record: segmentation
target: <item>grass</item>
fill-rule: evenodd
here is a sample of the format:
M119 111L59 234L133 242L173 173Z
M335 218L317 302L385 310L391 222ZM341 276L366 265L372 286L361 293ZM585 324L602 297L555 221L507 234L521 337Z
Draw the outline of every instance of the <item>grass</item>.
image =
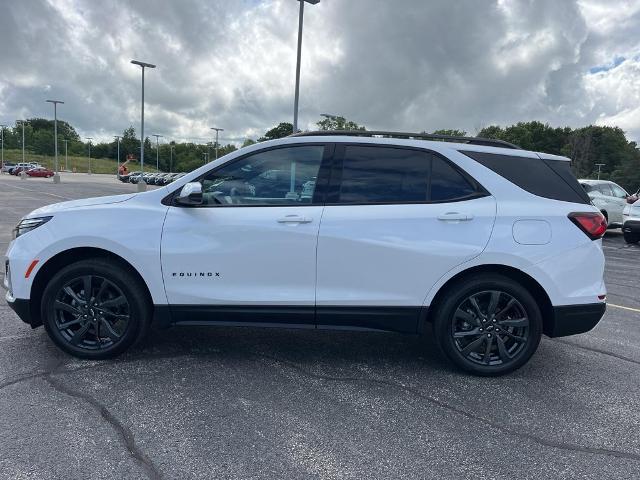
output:
M91 169L92 173L98 173L115 174L117 167L115 160L106 158L91 158ZM70 171L75 171L79 173L88 173L89 158L85 156L68 156L68 166ZM25 162L37 162L43 166L53 170L55 163L55 158L51 156L39 155L25 151ZM4 152L4 160L10 162L15 163L22 162L22 151L18 149L12 150L6 149ZM140 166L139 162L130 162L126 167L131 171L140 170ZM65 156L63 154L58 157L60 170L65 170ZM145 162L145 172L153 172L157 171L155 168Z

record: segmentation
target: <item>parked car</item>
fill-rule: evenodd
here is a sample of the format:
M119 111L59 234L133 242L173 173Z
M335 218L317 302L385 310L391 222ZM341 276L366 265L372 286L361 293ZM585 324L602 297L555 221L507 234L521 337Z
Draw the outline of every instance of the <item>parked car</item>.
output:
M603 180L594 180L580 179L579 181L591 199L592 203L599 208L607 220L609 228L618 228L622 227L623 219L623 210L627 204L627 200L630 196L628 192L614 182Z
M35 162L21 162L16 164L13 168L9 169L9 173L13 175L18 175L23 171L30 170L28 169L41 167L41 165Z
M623 214L624 219L622 229L624 238L627 244L634 244L640 242L640 200L636 200L633 204L628 204L625 208Z
M140 171L138 172L132 172L128 177L128 182L133 184L137 184L142 176L143 174L144 173Z
M412 134L412 138L369 132L308 132L243 148L190 172L166 188L115 196L84 199L42 207L26 215L17 225L7 253L5 282L7 303L33 328L43 324L52 341L65 352L82 358L105 359L123 352L153 327L188 325L253 325L386 331L416 334L431 332L443 353L458 366L477 375L501 375L525 365L537 349L542 334L555 337L584 333L597 324L605 312L604 259L601 240L607 222L572 174L568 158L526 151L497 140L456 137L440 142L428 134ZM267 171L289 172L290 190L281 192L281 179ZM265 183L273 177L274 189ZM257 196L261 190L274 196Z
M1 172L8 173L11 168L15 167L15 163L9 162L4 162L2 166Z
M26 170L26 174L31 177L42 177L49 178L54 176L54 172L44 167L38 167L36 168L32 168L28 170Z

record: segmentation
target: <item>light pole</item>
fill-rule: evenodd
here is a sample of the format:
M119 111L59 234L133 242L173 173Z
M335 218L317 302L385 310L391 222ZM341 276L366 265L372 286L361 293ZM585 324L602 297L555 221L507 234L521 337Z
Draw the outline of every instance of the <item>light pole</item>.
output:
M174 145L170 145L170 164L169 173L172 173L172 170L173 154L175 146Z
M117 135L113 137L116 139L117 143L117 160L116 177L120 176L119 175L120 159L120 142L121 136L117 136Z
M222 128L210 127L211 130L215 130L216 134L215 147L215 158L217 161L218 157L218 136L220 131L225 131Z
M69 140L65 139L63 141L65 144L65 170L68 171L68 141Z
M207 142L207 156L209 159L210 155L210 152L211 142Z
M55 172L53 178L54 183L59 183L60 181L59 171L58 156L58 149L57 126L57 104L64 104L64 101L54 100L46 100L47 103L52 103L54 107L54 140L55 162Z
M24 126L25 120L19 120L15 122L17 123L18 121L21 123L22 127L22 163L25 163L25 128Z
M158 134L153 134L151 135L156 137L156 170L159 171L159 138L163 138L163 136Z
M4 129L8 126L1 123L0 128L0 134L1 148L0 167L0 173L4 173L3 169L4 167Z
M301 56L302 38L303 26L304 4L306 2L313 5L318 4L320 0L298 0L300 4L299 15L298 40L297 49L296 79L295 84L294 106L293 129L293 133L297 133L298 129L298 112L299 92L300 72Z
M141 169L143 175L144 173L144 80L145 68L156 68L156 65L135 60L131 60L132 64L140 66L142 69L142 84L141 107L141 142L140 153ZM146 184L141 177L138 183L138 190L146 190Z
M92 137L84 137L89 141L88 144L89 149L88 166L88 174L91 174L91 143Z
M601 168L601 167L607 165L603 163L598 163L594 165L598 166L598 180L600 180Z
M207 162L208 157L208 153L207 152L203 152L204 164L208 163Z

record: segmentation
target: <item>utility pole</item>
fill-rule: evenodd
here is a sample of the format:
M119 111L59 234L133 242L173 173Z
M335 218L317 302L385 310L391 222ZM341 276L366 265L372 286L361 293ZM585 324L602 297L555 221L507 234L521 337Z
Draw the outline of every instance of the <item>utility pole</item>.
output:
M25 163L25 125L24 127L25 120L19 120L22 126L22 163ZM18 122L17 120L16 123Z
M57 104L64 104L64 101L54 100L46 100L46 102L54 104L54 139L55 161L55 172L53 178L54 183L59 183L60 181L59 171L58 156L58 149L57 126Z
M175 146L174 145L170 145L170 164L169 173L173 173L172 172L173 154Z
M91 143L92 137L84 137L89 141L88 144L89 149L88 166L88 174L91 175Z
M152 134L152 136L155 136L157 145L156 146L156 170L159 171L159 138L161 138L164 136L157 134Z
M121 136L117 136L117 135L113 137L116 139L117 143L117 160L116 177L120 176L119 175L120 157L120 142Z
M225 131L222 128L210 127L211 130L215 130L216 134L215 145L215 158L217 161L218 157L218 135L220 131Z
M3 124L1 125L0 126L0 135L1 147L2 151L0 161L0 173L4 173L3 169L4 167L4 129L8 126Z
M607 165L603 163L598 163L594 165L598 166L598 180L600 180L601 168L601 167Z

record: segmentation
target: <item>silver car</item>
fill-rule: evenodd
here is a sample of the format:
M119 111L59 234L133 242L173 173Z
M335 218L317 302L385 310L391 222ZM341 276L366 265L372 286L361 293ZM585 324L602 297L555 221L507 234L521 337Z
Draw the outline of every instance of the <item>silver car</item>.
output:
M627 200L630 196L627 191L615 183L607 180L596 180L580 179L579 182L585 190L591 199L593 204L602 211L606 218L610 228L618 228L622 227L623 221L623 211L627 204Z

